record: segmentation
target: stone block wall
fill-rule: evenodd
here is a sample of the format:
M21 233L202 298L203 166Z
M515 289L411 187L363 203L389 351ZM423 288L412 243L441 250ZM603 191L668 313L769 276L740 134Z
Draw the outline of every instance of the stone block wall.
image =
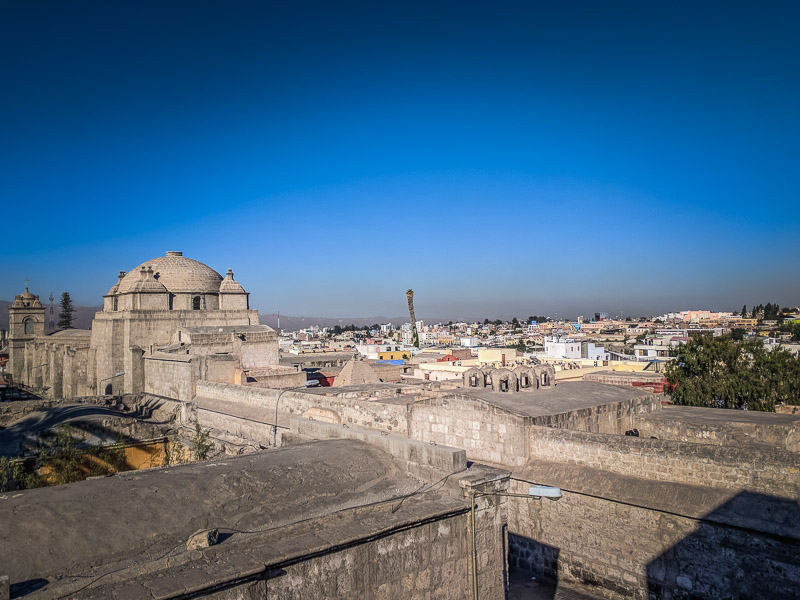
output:
M753 529L712 521L713 513L706 519L697 519L582 494L566 492L558 502L508 498L510 567L527 570L539 576L570 584L608 599L665 600L693 598L765 598L789 600L796 597L800 571L798 535L778 536ZM755 494L737 500L750 502L754 509L775 498ZM524 493L530 483L512 480L511 491ZM798 522L800 511L795 503L794 510L789 506L786 519Z
M24 372L18 383L26 384L30 379L30 386L37 388L46 388L45 394L47 398L57 399L81 396L93 393L93 382L89 376L90 352L88 336L86 338L70 337L65 338L41 337L27 344L24 350L26 369L30 368L30 373Z
M787 497L800 497L800 455L780 450L770 450L745 446L733 447L707 445L665 440L598 434L530 426L528 441L528 453L530 460L559 461L588 466L594 469L657 481L665 481L732 489L747 489Z
M546 416L534 418L534 424L550 427L598 433L623 435L627 431L635 427L641 416L661 411L661 400L657 395L648 394L622 401L608 403Z
M417 526L373 541L283 567L264 582L264 586L255 597L282 600L309 598L341 599L368 598L376 600L460 600L471 597L469 562L470 539L468 513ZM493 523L480 515L477 529L477 546L479 550L479 598L487 600L503 600L505 596L504 570L494 557L503 557L503 541ZM234 593L216 598L242 598Z
M199 376L198 365L194 363L188 355L178 355L172 356L165 354L148 355L144 360L145 380L145 393L161 396L186 402L190 402L194 395L194 383Z
M460 472L467 468L466 454L464 450L440 445L433 445L412 439L390 435L386 435L376 431L350 427L345 428L340 425L299 418L290 418L291 432L303 437L320 440L345 438L362 440L381 448L403 464L433 469L440 475Z
M455 396L456 397L430 398L416 402L411 407L409 436L426 443L432 442L465 449L470 459L509 466L524 464L526 456L526 427L529 419L509 413L480 400Z
M408 435L407 410L405 403L396 404L373 401L354 403L345 398L306 393L301 391L288 391L282 394L280 401L280 413L303 417L304 412L312 408L322 408L335 412L343 423L362 427L387 431L402 435ZM240 386L201 381L196 384L196 395L201 398L206 398L241 404L245 406L274 408L280 390L245 386Z
M660 415L644 415L636 423L641 437L655 437L659 439L686 441L697 443L734 446L754 443L767 445L793 452L800 452L800 421L779 423L763 423L755 421L760 415L755 413L753 421L741 422L733 421L716 423L705 420L701 422L693 422L689 419L683 419L678 415L670 419L671 407L666 407ZM698 408L694 410L719 414L731 411L727 409ZM680 407L681 414L690 407Z

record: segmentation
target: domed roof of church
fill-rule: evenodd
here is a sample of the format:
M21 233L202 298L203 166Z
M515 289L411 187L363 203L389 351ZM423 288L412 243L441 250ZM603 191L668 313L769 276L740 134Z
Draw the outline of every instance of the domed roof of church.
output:
M164 256L158 257L144 262L128 272L119 282L117 293L132 292L140 280L140 273L142 269L153 268L153 277L171 293L218 293L223 278L220 274L201 262L183 256L182 252L170 251Z
M140 278L131 288L133 292L142 293L167 293L168 291L166 287L154 278L155 272L149 265L147 268L142 268L140 272Z

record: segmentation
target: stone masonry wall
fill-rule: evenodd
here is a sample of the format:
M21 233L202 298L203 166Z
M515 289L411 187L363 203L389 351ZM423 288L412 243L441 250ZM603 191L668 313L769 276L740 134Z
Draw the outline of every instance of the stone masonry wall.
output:
M533 418L536 425L597 433L622 435L627 431L634 428L642 416L661 411L661 402L659 397L653 394L647 394L627 400L599 405L576 410L566 411L562 413Z
M800 452L800 422L796 423L773 424L749 422L734 422L712 423L706 421L698 423L687 422L679 417L669 418L667 409L655 418L645 416L636 422L641 437L654 437L661 439L688 441L698 443L734 446L756 442L770 445L793 452ZM729 409L718 409L702 408L703 411L726 411Z
M145 358L144 362L145 368L145 393L171 398L185 402L191 401L193 394L193 384L198 375L196 366L190 359L188 355L184 355L180 358L165 356L164 357L154 356Z
M280 397L280 412L301 417L305 411L311 408L324 408L335 412L340 418L342 423L355 425L361 427L384 430L403 435L408 434L407 408L404 403L396 404L373 401L366 401L357 403L344 399L299 391L287 391ZM274 409L280 390L244 386L240 386L201 381L196 383L196 395L201 398L217 399L249 406ZM273 417L268 418L271 423Z
M468 514L461 514L414 527L376 540L273 569L264 580L251 582L207 596L216 600L250 599L297 600L308 598L324 598L329 600L367 598L379 600L460 600L471 597L469 558L470 539ZM487 600L503 600L505 596L504 570L494 557L503 556L503 539L488 532L495 526L479 517L477 530L478 546L481 550L479 561L479 598Z
M674 441L588 433L531 426L528 439L528 452L531 460L560 461L589 466L598 470L657 480L733 489L743 488L784 497L797 497L800 493L800 455L780 450L768 450L750 447L725 447Z
M424 442L432 442L465 449L470 459L508 466L525 464L526 455L526 439L525 435L526 419L475 399L459 397L447 397L422 400L413 404L411 410L409 437Z
M609 599L664 600L695 598L764 598L788 600L796 597L797 583L800 579L800 545L797 540L621 503L606 499L566 491L558 502L508 498L510 567L527 570L539 576L564 582ZM525 493L529 483L513 480L510 491Z

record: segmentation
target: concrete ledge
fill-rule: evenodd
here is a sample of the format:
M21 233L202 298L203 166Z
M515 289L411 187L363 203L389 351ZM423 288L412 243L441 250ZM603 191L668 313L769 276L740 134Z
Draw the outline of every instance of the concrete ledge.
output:
M361 440L379 447L390 454L395 458L448 473L454 473L467 468L466 450L420 442L407 438L383 434L379 432L293 417L290 421L290 430L294 434L319 440L344 438Z

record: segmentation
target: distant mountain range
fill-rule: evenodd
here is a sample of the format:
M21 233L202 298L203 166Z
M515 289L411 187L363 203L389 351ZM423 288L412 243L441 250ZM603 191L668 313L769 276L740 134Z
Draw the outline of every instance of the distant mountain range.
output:
M91 307L74 307L73 318L73 327L77 329L89 329L90 325L95 313L102 310L102 305ZM0 300L0 329L4 330L8 330L8 309L11 304L11 301ZM45 307L45 315L46 331L49 324L50 315L49 306L49 302L42 302ZM57 325L60 314L60 307L58 303L54 303L54 323Z
M295 331L313 326L326 327L353 325L360 326L368 326L374 324L392 323L397 326L409 321L409 316L389 318L378 316L373 317L331 318L292 316L280 315L280 327L282 331ZM102 305L93 307L74 307L73 327L80 329L89 329L95 313L102 310ZM0 329L8 330L8 309L11 304L10 301L0 300ZM260 314L260 322L278 330L278 314ZM54 323L58 323L60 308L59 304L54 304ZM49 326L49 304L45 302L45 320ZM430 321L438 323L442 319Z
M313 326L324 327L332 327L339 325L343 327L347 325L364 326L391 323L397 326L409 322L409 316L389 318L382 316L369 317L333 318L294 316L290 316L280 315L280 329L283 331L295 331ZM277 330L278 328L278 314L260 314L260 323L265 324Z

